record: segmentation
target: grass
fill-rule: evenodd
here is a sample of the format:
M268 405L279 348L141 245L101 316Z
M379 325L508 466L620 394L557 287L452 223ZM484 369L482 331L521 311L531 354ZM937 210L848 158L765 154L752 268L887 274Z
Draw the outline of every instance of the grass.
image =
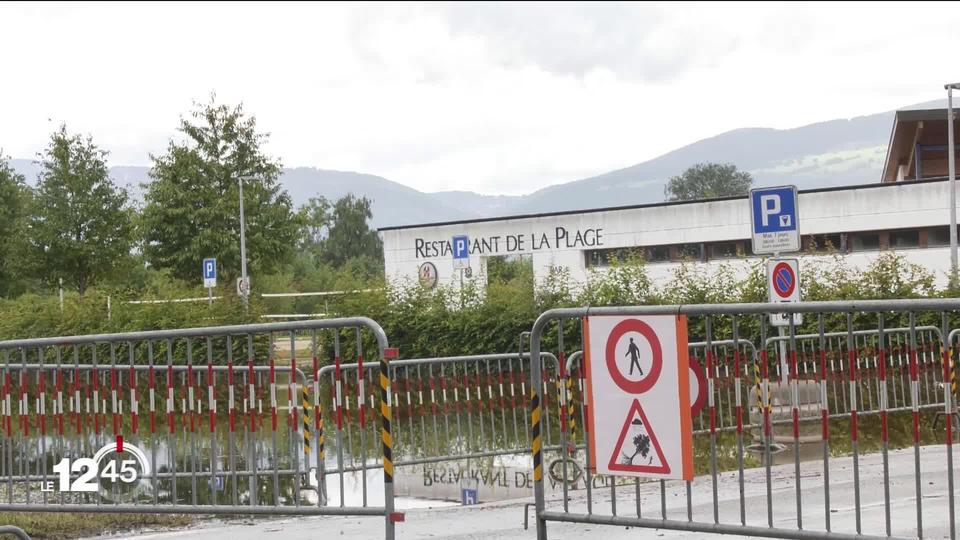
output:
M181 527L194 523L194 518L188 516L172 515L137 514L53 513L4 512L0 514L0 525L13 525L21 528L35 539L63 540L122 532L145 528L164 528Z

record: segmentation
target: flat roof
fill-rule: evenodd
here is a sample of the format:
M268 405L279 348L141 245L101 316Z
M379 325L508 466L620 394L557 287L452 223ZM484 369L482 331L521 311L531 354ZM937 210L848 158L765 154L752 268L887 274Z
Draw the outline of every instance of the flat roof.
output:
M674 206L745 199L749 196L732 196L709 199L703 199L688 201L667 201L656 203L650 203L579 210L573 210L503 216L418 224L382 227L378 228L377 231L385 231L410 229L502 221L594 213ZM798 190L798 194L806 194L832 192L860 189L873 189L932 183L946 181L946 178L928 178L923 180L898 183L875 183L847 186L837 186L802 190Z

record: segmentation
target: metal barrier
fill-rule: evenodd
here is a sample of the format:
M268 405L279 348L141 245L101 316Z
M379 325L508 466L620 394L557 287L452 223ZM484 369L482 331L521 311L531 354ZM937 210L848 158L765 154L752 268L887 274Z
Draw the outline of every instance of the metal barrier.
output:
M531 447L528 419L530 356L516 353L505 353L396 360L390 366L394 420L392 435L395 467L523 453L529 452ZM361 449L352 456L361 458L354 462L347 458L348 467L364 469L365 442L369 436L366 414L373 404L368 393L371 367L360 363L342 363L339 353L339 344L335 342L335 362L319 371L319 395L326 395L329 406L323 417L334 419L332 429L338 448L352 448L357 441ZM541 385L545 390L559 387L559 361L552 353L541 353L547 367ZM561 417L557 406L555 419ZM343 492L342 477L339 489Z
M537 537L545 540L548 520L780 538L847 538L956 537L952 422L946 422L941 439L920 425L923 408L953 412L953 395L949 384L954 370L949 347L960 334L946 331L957 323L960 299L778 304L746 304L556 309L541 314L530 333L530 351L537 357L546 328L563 336L563 323L593 315L686 315L691 336L703 338L703 343L691 343L691 358L702 359L707 372L706 432L702 419L697 440L708 436L709 446L696 445L699 470L708 474L692 481L613 479L608 490L587 489L581 494L564 491L550 500L545 496L542 448L538 443L541 389L532 396L533 467ZM787 418L777 422L773 398L776 355L769 355L767 345L753 355L743 340L773 346L782 338L767 339L769 312L804 313L815 334L800 334L792 323L785 338L787 365ZM760 389L757 421L745 425L763 430L761 466L743 467L742 415L744 391ZM771 459L772 429L777 423L792 425L793 463L774 466ZM800 424L819 420L822 459L800 463ZM905 437L903 450L890 449L894 421ZM721 432L737 431L737 450L718 438ZM849 435L836 428L831 439L830 422L849 422ZM858 422L865 413L875 413L880 425ZM808 385L814 398L801 404L801 385ZM585 462L564 452L560 459L585 468ZM531 381L539 380L543 374L536 362L531 366ZM725 380L732 371L732 397L725 398ZM734 360L719 358L716 347L727 347ZM719 462L737 453L739 466ZM903 327L887 329L885 322L903 320ZM937 320L938 327L918 325L917 320ZM804 405L816 412L811 419L800 414ZM861 442L876 448L861 456ZM568 447L567 434L561 431L560 447ZM843 332L825 332L827 322ZM600 500L609 504L609 511L600 510ZM736 420L720 422L723 414ZM759 371L759 386L751 375ZM622 515L626 503L632 515Z
M0 526L0 534L7 534L12 535L21 540L31 540L31 537L22 529L18 527L14 526Z
M354 318L5 341L0 346L0 511L35 511L263 515L349 515L385 517L385 538L394 539L395 522L403 519L394 509L390 392L387 360L396 356L380 326L369 318ZM374 433L375 449L361 457L363 501L330 504L324 488L327 474L343 475L358 469L346 466L345 455L355 462L352 449L338 448L334 462L327 466L319 395L319 341L339 341L344 334L356 339L349 349L362 362L365 348L373 347L376 362L367 362L366 372L379 376L378 389L370 398L379 404L380 434ZM382 477L366 477L367 464L383 469ZM368 482L377 487L377 501L367 499ZM298 342L309 351L298 360ZM289 354L279 345L289 343Z

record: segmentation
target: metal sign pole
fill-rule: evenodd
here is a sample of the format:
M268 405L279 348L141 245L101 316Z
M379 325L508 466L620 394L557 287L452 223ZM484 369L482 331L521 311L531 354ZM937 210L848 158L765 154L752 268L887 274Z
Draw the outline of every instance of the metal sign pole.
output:
M782 384L788 384L787 375L788 371L787 358L786 343L783 338L787 335L784 326L778 326L778 334L781 339L778 342L778 353L780 369L780 378ZM773 259L779 259L781 253L777 252L773 255ZM793 317L793 314L787 314L788 317Z
M240 239L241 261L241 278L246 284L247 280L247 266L245 240L245 220L243 194L243 182L244 178L240 176L239 181L240 225ZM248 297L249 295L249 288L241 295L245 313L248 311L249 305Z
M952 90L959 85L956 84L946 84L948 113L947 118L948 146L948 168L950 195L950 245L951 267L950 282L951 286L957 286L958 270L958 257L956 196L956 182L954 128L954 122L952 100Z

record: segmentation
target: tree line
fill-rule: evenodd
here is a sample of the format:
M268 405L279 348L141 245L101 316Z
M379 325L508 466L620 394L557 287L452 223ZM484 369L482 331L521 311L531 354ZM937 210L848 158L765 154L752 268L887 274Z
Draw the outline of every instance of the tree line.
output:
M106 152L89 137L70 132L65 124L51 134L48 144L37 158L40 171L34 188L10 166L9 159L0 152L0 298L55 288L60 282L82 295L90 288L104 283L119 288L142 288L157 276L190 284L199 282L201 261L206 257L216 257L222 283L229 284L240 275L240 247L239 190L242 181L247 261L250 274L256 277L298 267L301 273L320 267L341 268L350 263L371 276L382 272L382 248L378 235L369 228L371 201L351 194L333 202L319 195L298 209L278 181L283 164L263 150L269 135L258 130L255 117L246 113L242 107L217 103L215 95L207 103L197 103L181 120L164 153L150 155L151 166L142 204L134 203L127 190L110 179Z

